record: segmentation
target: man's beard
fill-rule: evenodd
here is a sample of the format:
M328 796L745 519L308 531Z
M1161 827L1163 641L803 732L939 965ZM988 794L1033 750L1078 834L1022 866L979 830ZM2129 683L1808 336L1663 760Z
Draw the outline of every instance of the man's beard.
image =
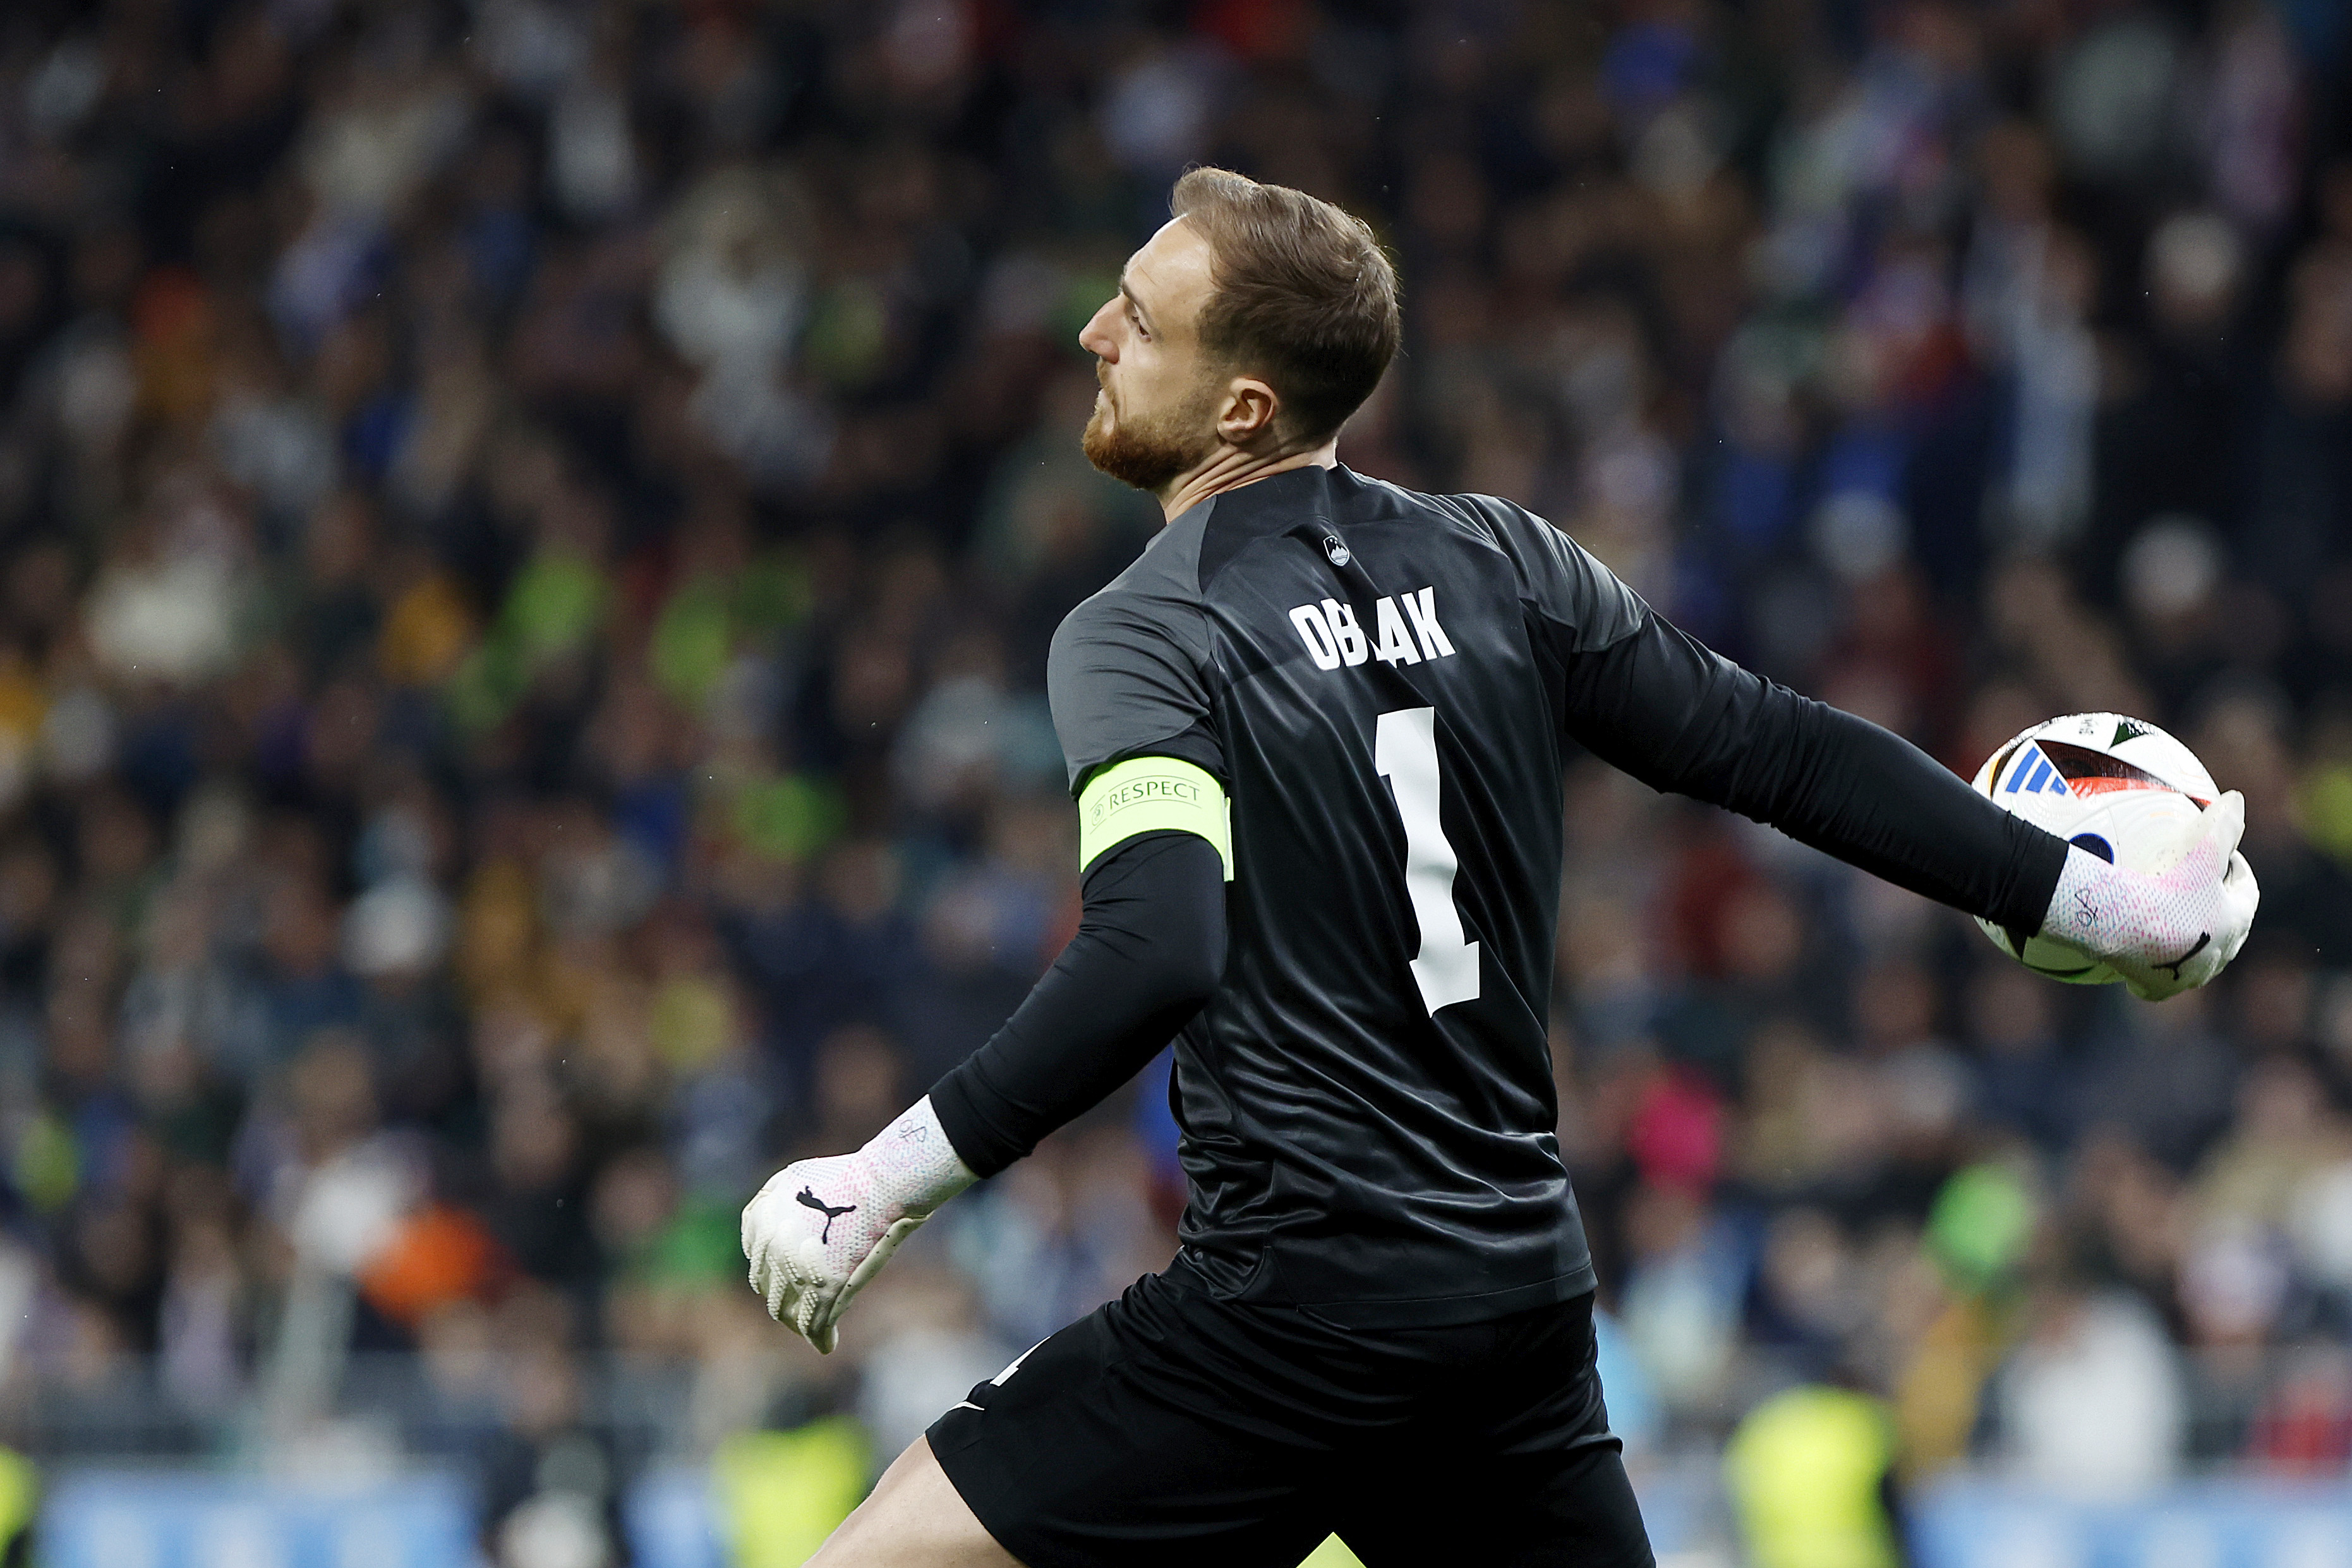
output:
M1217 444L1209 422L1210 392L1202 395L1191 398L1172 412L1148 421L1110 421L1108 395L1095 408L1081 437L1084 453L1096 468L1136 489L1157 494L1207 458Z

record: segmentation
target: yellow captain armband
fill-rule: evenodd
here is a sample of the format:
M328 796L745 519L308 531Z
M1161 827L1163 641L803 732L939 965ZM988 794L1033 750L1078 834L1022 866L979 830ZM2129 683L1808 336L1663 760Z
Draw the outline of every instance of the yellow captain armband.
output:
M1140 833L1167 830L1191 832L1205 838L1218 850L1227 882L1234 879L1229 801L1215 777L1195 764L1163 756L1132 758L1096 773L1079 796L1081 873L1108 849Z

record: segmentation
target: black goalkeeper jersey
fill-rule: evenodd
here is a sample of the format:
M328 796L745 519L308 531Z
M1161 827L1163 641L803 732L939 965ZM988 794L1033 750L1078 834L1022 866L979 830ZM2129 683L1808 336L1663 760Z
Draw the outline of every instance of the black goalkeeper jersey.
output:
M1360 1327L1475 1321L1580 1294L1594 1285L1590 1252L1559 1151L1547 1019L1563 845L1563 766L1580 744L1650 783L1733 806L1936 898L2002 917L2045 904L2065 847L2000 811L1895 737L1758 679L1678 633L1565 534L1515 505L1487 497L1426 497L1339 468L1301 468L1218 495L1174 519L1129 570L1068 616L1051 646L1049 694L1076 793L1097 770L1134 756L1177 756L1215 773L1230 795L1234 871L1223 982L1177 1037L1172 1099L1190 1197L1179 1233L1189 1261L1221 1295L1304 1306Z
M1129 571L1068 616L1054 640L1048 681L1074 787L1100 766L1138 754L1176 755L1219 776L1230 798L1234 866L1223 984L1179 1037L1172 1095L1191 1195L1180 1237L1213 1285L1254 1300L1332 1305L1412 1321L1492 1316L1591 1289L1591 1258L1559 1157L1546 1021L1561 865L1566 659L1633 631L1641 603L1564 535L1517 509L1482 498L1426 498L1339 469L1303 468L1214 497L1174 520Z

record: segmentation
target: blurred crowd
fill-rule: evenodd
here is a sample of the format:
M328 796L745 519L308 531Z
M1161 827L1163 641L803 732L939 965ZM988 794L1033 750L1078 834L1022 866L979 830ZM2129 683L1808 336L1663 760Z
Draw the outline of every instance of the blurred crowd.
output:
M625 1460L594 1417L607 1366L683 1368L688 1440L838 1418L884 1458L1012 1353L1167 1259L1181 1196L1161 1078L1123 1095L941 1216L864 1298L830 1362L773 1328L742 1283L736 1210L782 1160L854 1147L999 1025L1076 925L1075 826L1040 681L1053 626L1150 537L1157 509L1090 471L1076 444L1096 383L1074 340L1188 163L1213 161L1337 199L1376 224L1404 276L1408 352L1340 442L1344 462L1411 486L1507 495L1563 526L1689 629L1769 675L1898 729L1962 772L2049 714L2109 709L2172 727L2246 800L2263 918L2223 984L2156 1009L2030 977L1960 921L1742 823L1577 765L1554 1012L1563 1135L1623 1345L1612 1405L1638 1449L1720 1434L1772 1388L1830 1378L1886 1399L1911 1476L1972 1457L2058 1481L2129 1486L2207 1460L2341 1474L2352 1457L2352 134L2344 91L2352 19L2328 0L22 0L0 25L0 1431L35 1434L54 1402L137 1377L201 1450L313 1441L352 1355L404 1351L447 1400L486 1402L496 1529L551 1539Z

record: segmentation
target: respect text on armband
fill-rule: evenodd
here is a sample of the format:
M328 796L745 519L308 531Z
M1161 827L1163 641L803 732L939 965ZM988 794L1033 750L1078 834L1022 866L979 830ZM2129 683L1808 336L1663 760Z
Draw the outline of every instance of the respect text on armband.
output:
M1098 826L1126 808L1149 803L1164 802L1197 806L1206 804L1199 783L1178 777L1160 776L1128 780L1107 789L1090 804L1090 826Z

